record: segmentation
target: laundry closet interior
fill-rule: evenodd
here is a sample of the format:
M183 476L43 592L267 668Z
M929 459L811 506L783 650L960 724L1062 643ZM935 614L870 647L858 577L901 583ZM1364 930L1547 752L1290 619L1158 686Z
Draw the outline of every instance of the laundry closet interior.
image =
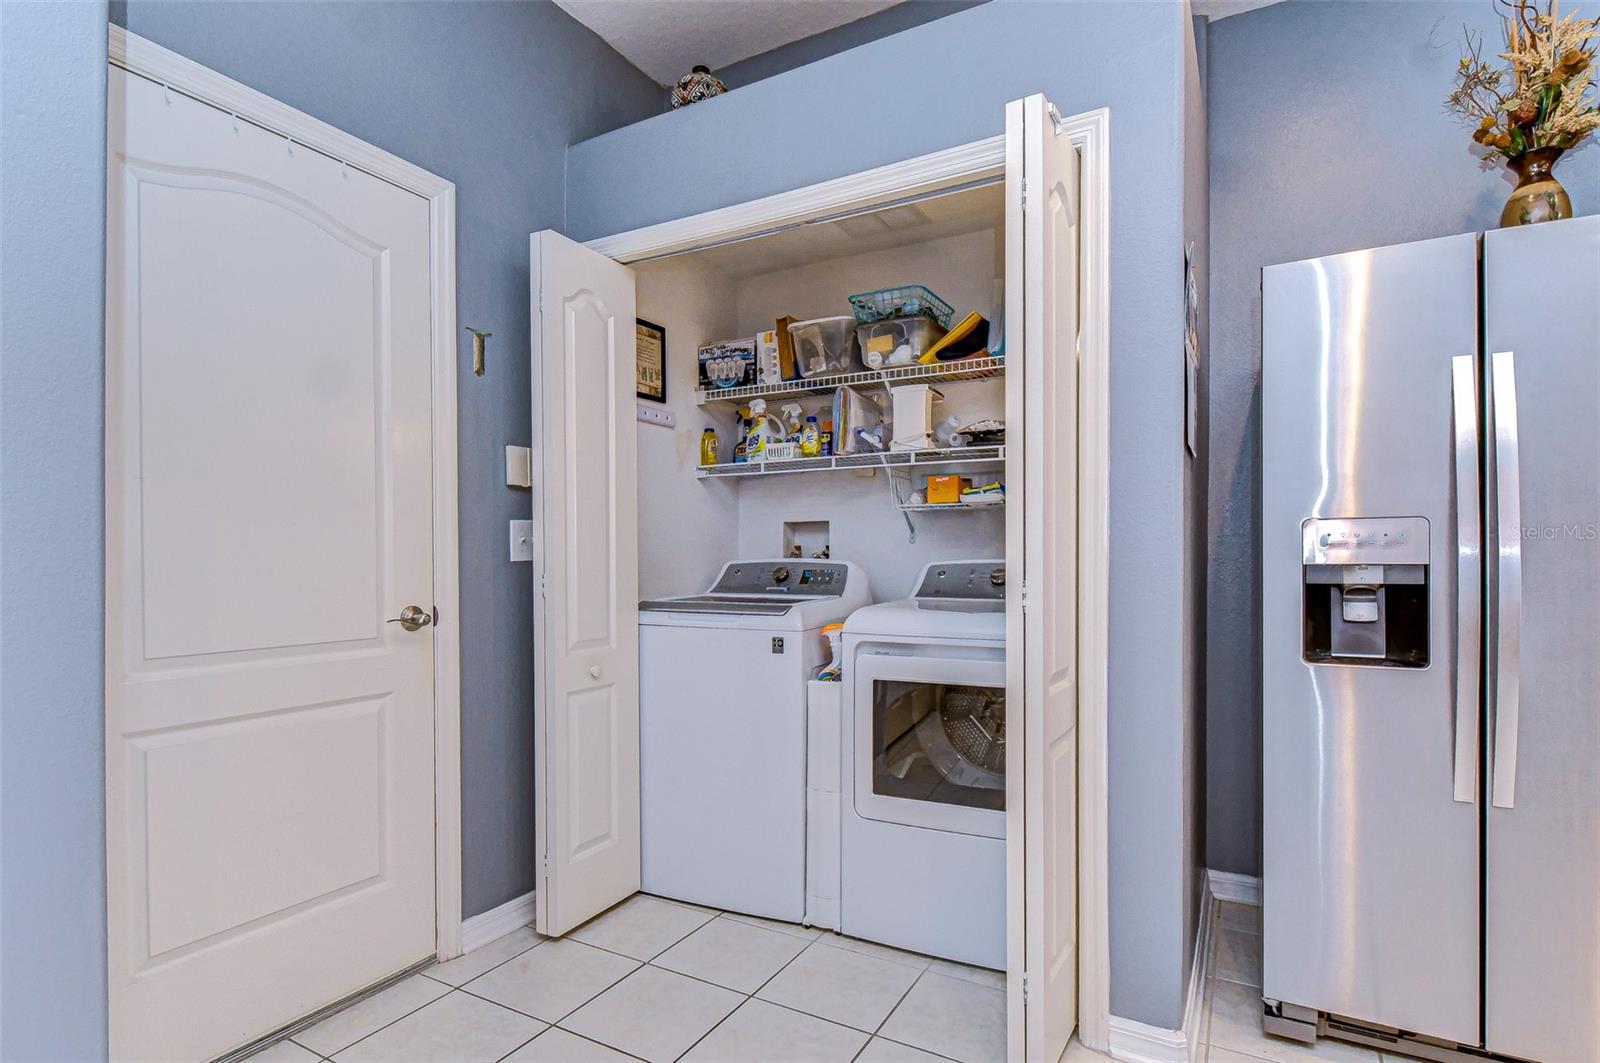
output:
M561 934L636 891L811 927L1014 975L1027 960L1023 907L1032 904L1036 951L1050 953L1059 1013L1043 1035L1066 1043L1076 1005L1075 706L1024 674L1023 639L1032 634L1036 667L1059 680L1076 668L1049 647L1075 647L1078 155L1033 96L1037 146L1038 216L1023 217L1019 114L1008 114L1013 152L979 177L627 261L627 268L551 233L533 237L536 531L544 552L539 574L540 840L539 930ZM1033 727L1042 755L1031 793L1035 900L1026 887L1021 742L1035 687L1041 716L1066 711L1065 725ZM634 398L635 320L663 343L664 401ZM778 370L701 363L742 354L793 322ZM1025 634L1023 579L1047 573L1058 594ZM1010 977L1013 1025L1021 1018L1021 978ZM1026 518L1024 486L1051 515ZM938 357L939 338L963 339L955 356ZM1028 448L1050 455L1025 472Z

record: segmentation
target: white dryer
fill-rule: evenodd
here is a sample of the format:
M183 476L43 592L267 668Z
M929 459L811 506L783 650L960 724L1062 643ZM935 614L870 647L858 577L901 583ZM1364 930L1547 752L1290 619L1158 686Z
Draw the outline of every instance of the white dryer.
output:
M824 661L823 625L838 622L871 600L865 574L854 564L839 561L790 559L729 562L706 593L639 603L642 887L646 892L729 910L800 923L805 913L807 683Z
M1005 968L1005 568L1003 560L937 562L925 567L909 599L866 607L851 615L844 628L847 695L843 756L854 785L841 813L840 928L847 934L983 967Z

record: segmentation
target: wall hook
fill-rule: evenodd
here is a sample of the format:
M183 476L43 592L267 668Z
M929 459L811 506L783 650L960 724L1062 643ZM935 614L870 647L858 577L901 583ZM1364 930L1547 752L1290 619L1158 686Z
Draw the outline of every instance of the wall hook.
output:
M473 371L475 375L482 376L485 372L485 341L492 333L476 329L466 325L465 330L473 334Z
M170 85L164 82L163 84L164 100L165 103L170 106L171 102L170 89Z
M238 123L237 114L233 112L230 112L230 116L232 128L232 131L237 134L238 132Z
M293 153L294 142L292 136L286 136L286 143L287 151L290 156L293 156L294 152Z

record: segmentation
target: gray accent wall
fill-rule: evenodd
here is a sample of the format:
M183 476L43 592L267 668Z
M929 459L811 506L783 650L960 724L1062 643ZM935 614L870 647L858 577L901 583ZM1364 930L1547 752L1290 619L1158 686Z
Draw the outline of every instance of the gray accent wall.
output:
M1486 54L1500 51L1494 6L1480 0L1462 3L1383 3L1292 0L1211 23L1208 78L1212 250L1209 553L1207 620L1206 858L1212 869L1260 874L1261 756L1259 502L1260 269L1263 265L1494 227L1513 182L1502 166L1480 166L1465 129L1442 106L1452 82L1463 24L1486 34ZM1563 160L1556 169L1580 215L1600 211L1600 147L1589 144Z
M99 3L0 2L0 947L0 1060L106 1059L102 650L103 546L102 500L106 7Z
M1184 113L1186 50L1192 31L1185 4L992 1L748 85L743 89L576 144L568 156L568 232L588 239L720 207L999 134L1006 101L1045 91L1066 114L1110 106L1113 181L1111 209L1112 547L1110 767L1112 1010L1122 1016L1171 1029L1182 1022L1194 923L1190 899L1199 852L1192 811L1199 779L1192 763L1196 643L1185 635L1186 539L1183 516L1192 486L1184 467L1181 264L1186 220L1202 226L1198 207L1185 219L1185 139L1196 132Z
M528 234L564 225L564 155L568 144L659 111L661 89L553 4L516 2L244 3L131 0L113 5L112 16L126 28L457 183L457 323L490 331L484 377L472 375L470 335L458 335L462 690L463 908L470 917L533 889L533 691L531 566L508 561L507 521L530 515L530 493L504 484L504 445L529 443L530 405Z

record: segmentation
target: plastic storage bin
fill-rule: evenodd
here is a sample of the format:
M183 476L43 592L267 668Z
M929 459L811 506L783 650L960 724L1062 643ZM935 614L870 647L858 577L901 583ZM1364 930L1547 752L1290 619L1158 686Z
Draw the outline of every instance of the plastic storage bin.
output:
M861 369L855 333L855 320L847 316L814 319L789 325L789 331L793 339L797 366L802 377L809 378L825 375L855 372Z
M908 285L852 295L848 297L858 322L867 323L890 318L917 316L927 316L947 330L950 326L954 312L951 306L926 287L919 285Z
M861 324L855 328L863 362L871 369L913 364L930 347L946 333L946 329L929 317L919 315Z

